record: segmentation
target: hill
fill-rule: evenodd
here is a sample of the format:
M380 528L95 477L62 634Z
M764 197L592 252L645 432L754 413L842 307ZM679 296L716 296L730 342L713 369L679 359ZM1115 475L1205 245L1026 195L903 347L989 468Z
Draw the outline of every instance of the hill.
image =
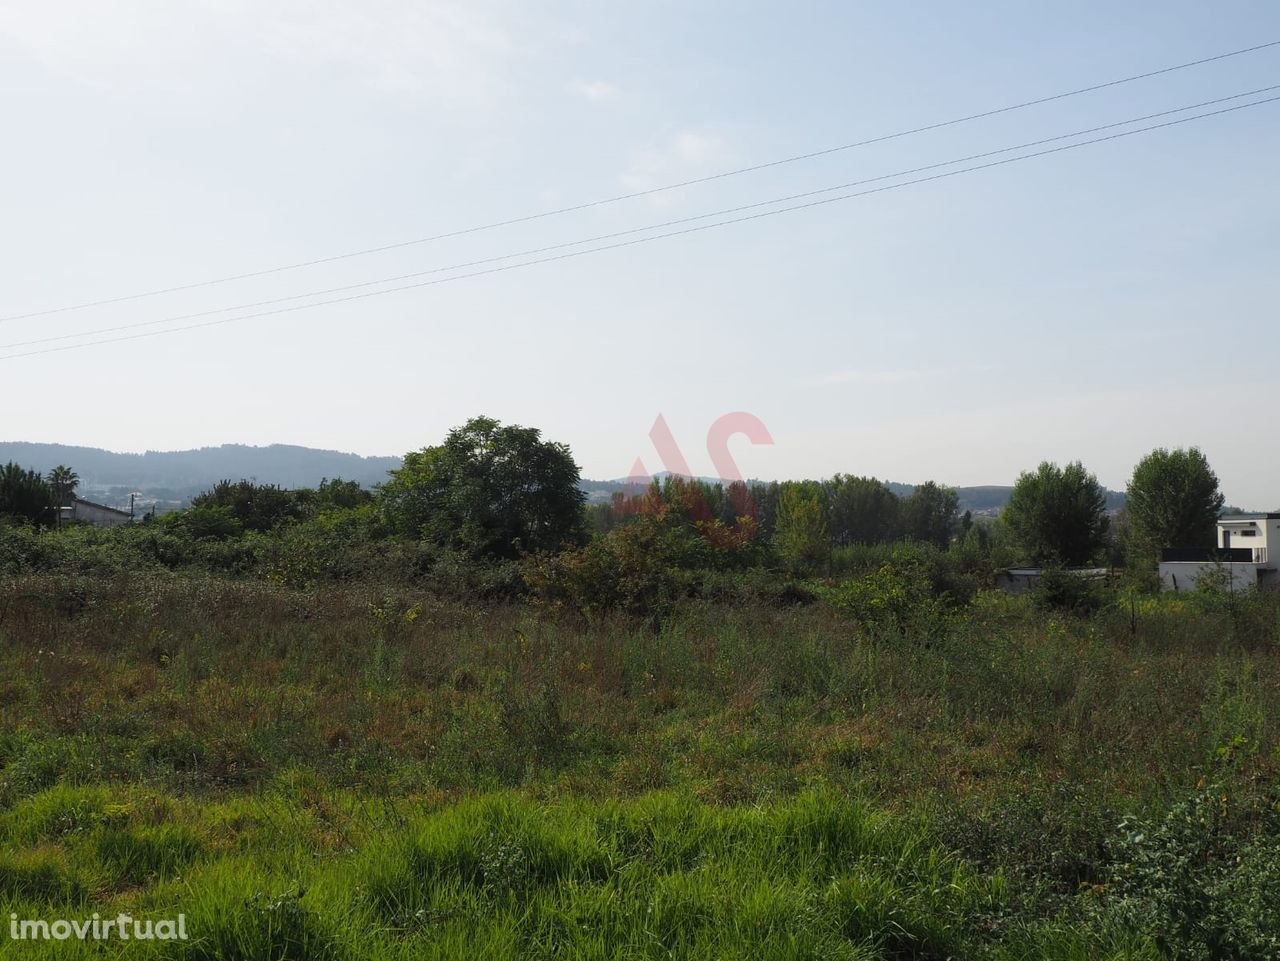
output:
M288 488L315 487L325 478L340 478L371 486L386 479L387 471L400 467L401 457L366 457L350 453L279 444L261 447L233 444L178 451L149 451L139 454L113 452L97 448L38 443L0 442L0 464L10 461L45 472L60 464L67 464L79 474L84 495L127 504L130 491L139 491L162 503L177 506L221 480L247 478Z
M1013 490L1012 486L990 485L955 487L959 498L959 509L962 513L967 510L975 514L994 514L1006 506ZM1125 505L1125 492L1104 489L1107 511L1117 511ZM903 497L909 496L914 489L914 485L891 482L885 484L896 494Z
M148 451L141 454L119 453L97 448L25 442L0 442L0 463L13 461L44 473L61 463L72 467L81 477L83 492L109 503L128 503L129 492L137 491L170 506L178 506L222 479L248 478L289 488L314 487L324 478L341 478L369 486L385 481L387 472L401 466L400 456L367 457L351 453L280 444L259 447L236 444L177 451ZM962 511L969 510L976 514L994 514L1007 503L1012 487L987 485L956 488ZM592 501L607 501L612 494L625 488L625 479L597 481L584 479L580 484ZM1114 510L1124 505L1123 492L1107 491L1107 507ZM908 496L915 486L888 481L886 486L901 496Z

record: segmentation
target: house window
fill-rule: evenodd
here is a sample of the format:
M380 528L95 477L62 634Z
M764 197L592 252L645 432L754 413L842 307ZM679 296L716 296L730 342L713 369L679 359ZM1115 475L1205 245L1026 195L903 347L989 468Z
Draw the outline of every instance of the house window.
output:
M1258 535L1258 531L1255 529L1246 529L1237 532L1238 536L1245 537L1252 537Z

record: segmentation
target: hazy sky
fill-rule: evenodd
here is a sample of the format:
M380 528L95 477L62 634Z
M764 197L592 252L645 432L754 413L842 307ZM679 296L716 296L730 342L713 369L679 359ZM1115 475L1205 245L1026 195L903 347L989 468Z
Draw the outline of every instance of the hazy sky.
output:
M1201 445L1220 474L1229 501L1256 508L1280 508L1280 447L1274 436L1280 389L1280 102L1048 157L687 236L351 302L162 336L23 357L15 343L129 325L479 260L879 175L1280 83L1280 48L968 124L607 207L244 281L0 325L0 438L138 450L275 441L385 455L423 446L477 412L535 426L572 446L588 477L624 476L637 456L660 469L648 429L662 412L694 471L710 473L705 432L722 413L748 410L769 426L775 445L732 444L743 473L764 478L864 473L906 482L1005 483L1043 459L1081 459L1110 487L1122 487L1136 459L1154 446ZM0 0L0 316L6 317L395 243L812 151L1280 38L1280 7L1272 2L1069 3L401 2Z

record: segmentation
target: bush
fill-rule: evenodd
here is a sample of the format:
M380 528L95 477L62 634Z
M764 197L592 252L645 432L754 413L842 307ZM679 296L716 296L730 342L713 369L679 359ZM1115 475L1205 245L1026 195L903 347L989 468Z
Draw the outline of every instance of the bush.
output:
M172 531L180 537L195 540L225 540L239 536L245 528L243 524L230 507L215 505L196 505L188 509L164 516L158 523L161 528Z
M438 548L422 542L418 547L419 581L433 593L449 598L486 600L517 597L524 593L525 584L518 561L478 558L468 552Z
M768 607L781 608L815 603L819 598L812 586L803 581L762 568L757 567L742 571L708 571L702 573L697 589L700 597L710 602L736 605L761 604Z
M966 604L973 598L981 584L981 576L966 564L972 558L955 550L944 550L931 543L915 541L900 541L892 544L854 545L838 548L833 553L833 573L866 576L886 566L912 571L913 576L924 577L933 595L950 603Z
M1046 609L1068 611L1081 614L1091 614L1103 608L1105 601L1104 587L1093 577L1051 566L1044 569L1033 593L1034 598L1039 606Z
M554 555L542 554L528 559L523 566L523 576L536 606L552 611L570 610L587 616L614 610L640 615L664 612L677 598L692 594L694 579L689 571L697 566L697 549L683 530L654 517L640 517L583 547Z
M275 485L259 485L243 479L236 483L226 480L219 482L213 489L194 498L190 509L179 515L189 518L211 510L222 511L244 529L259 532L269 531L287 521L301 519L304 514L306 500L316 494L311 491L287 491Z
M0 519L0 575L13 576L26 572L34 572L47 569L46 552L41 549L48 543L34 529L28 526L11 524Z
M916 565L884 564L870 574L820 589L819 593L838 610L853 619L869 634L892 630L904 633L920 633L932 636L942 630L946 608L932 590L932 586L924 571Z
M1263 816L1262 828L1248 837L1241 823L1258 814L1232 802L1228 788L1219 785L1204 787L1170 808L1163 817L1148 819L1135 817L1123 820L1114 849L1116 864L1113 885L1119 900L1114 912L1131 925L1153 931L1162 948L1174 957L1193 959L1247 959L1261 961L1280 958L1280 829L1274 807Z

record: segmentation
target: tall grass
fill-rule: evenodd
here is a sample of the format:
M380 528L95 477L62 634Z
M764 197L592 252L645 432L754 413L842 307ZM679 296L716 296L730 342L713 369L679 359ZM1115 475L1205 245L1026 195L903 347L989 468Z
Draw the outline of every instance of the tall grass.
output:
M1078 958L1233 957L1211 944L1218 917L1247 919L1219 942L1264 952L1274 896L1245 897L1280 848L1274 820L1280 690L1275 600L1118 596L1090 617L1040 609L1032 600L988 593L897 619L853 617L837 603L764 604L681 601L661 623L624 617L544 618L514 603L465 604L379 584L318 591L191 577L148 579L42 576L0 582L0 910L28 917L187 913L194 941L129 946L131 956L210 958L611 957ZM1232 799L1217 824L1223 843L1195 849L1195 866L1177 874L1190 841L1166 822L1186 799L1211 788ZM89 947L0 941L0 953L16 957L93 955ZM1191 895L1165 898L1166 880L1189 892L1208 882L1232 910L1196 911ZM1185 934L1161 941L1159 918Z
M138 831L133 811L59 842L74 857L80 890L3 888L0 906L23 917L87 917L94 910L154 919L184 913L191 940L107 945L108 953L127 957L307 959L392 958L511 958L957 958L978 950L1004 950L993 938L1007 903L1002 875L983 875L935 847L920 828L825 790L762 806L713 808L683 793L652 794L628 801L538 803L513 794L486 795L440 808L402 812L396 822L362 820L359 849L325 850L320 858L305 835L255 833L250 849L219 835L227 818L270 819L279 800L262 797L167 809L176 829L201 836L182 875L161 870L140 883L121 883L111 858L103 856L103 838ZM37 942L9 942L12 956L41 957ZM75 943L57 945L57 957L95 953ZM1107 950L1106 939L1075 933L1094 950ZM1038 934L1029 929L1006 932L1011 945Z

